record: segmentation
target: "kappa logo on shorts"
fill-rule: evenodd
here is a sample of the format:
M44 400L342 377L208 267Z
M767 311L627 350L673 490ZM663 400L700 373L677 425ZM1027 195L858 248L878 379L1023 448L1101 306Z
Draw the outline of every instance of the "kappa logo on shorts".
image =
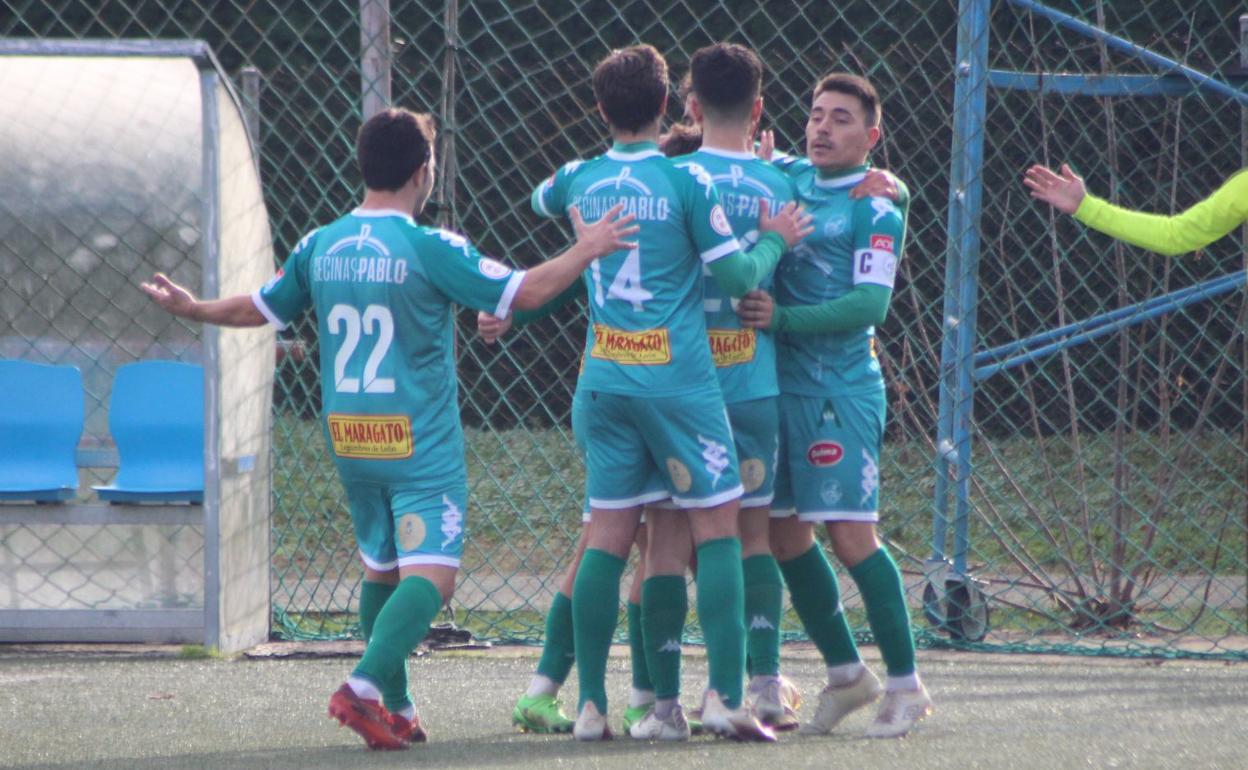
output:
M445 549L452 544L462 533L462 513L448 495L444 495L443 502L446 506L446 510L442 513L442 520L441 531L444 537L441 548Z
M697 439L704 448L702 458L706 461L705 468L712 478L712 489L717 486L723 473L730 463L726 447L720 443L702 436L698 434Z
M816 441L809 446L806 457L809 464L816 467L827 467L837 465L844 457L844 447L836 441Z
M862 497L860 502L860 506L865 506L869 503L871 498L879 488L879 476L878 467L869 452L864 448L862 452L863 465L861 486L862 492Z
M418 550L425 540L427 531L423 517L416 513L409 513L401 515L396 528L396 538L401 552L409 553Z

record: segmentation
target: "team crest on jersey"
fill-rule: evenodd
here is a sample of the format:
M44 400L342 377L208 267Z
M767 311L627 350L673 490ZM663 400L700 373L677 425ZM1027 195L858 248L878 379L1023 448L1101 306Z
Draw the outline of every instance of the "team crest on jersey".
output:
M845 233L848 227L848 219L843 215L836 215L829 218L824 227L824 236L830 238L834 238Z
M396 527L396 537L400 552L412 552L417 550L424 542L427 534L424 519L417 513L408 513L401 516Z
M479 260L478 267L480 273L488 278L499 279L506 277L511 274L511 269L505 265L495 260L488 258L483 258Z
M275 275L264 284L262 288L262 292L267 292L272 290L284 275L284 268L279 268Z
M717 204L711 209L710 219L710 223L713 230L718 234L725 237L729 237L733 235L730 223L721 205Z

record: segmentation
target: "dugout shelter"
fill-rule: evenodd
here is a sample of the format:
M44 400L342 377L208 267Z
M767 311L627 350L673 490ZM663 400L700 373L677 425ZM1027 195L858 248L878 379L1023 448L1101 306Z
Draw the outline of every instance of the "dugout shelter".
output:
M270 618L271 401L275 343L273 329L222 330L175 320L144 296L138 285L158 270L205 298L251 291L273 274L274 258L253 143L243 104L207 44L196 41L0 40L0 251L0 362L27 362L77 371L82 384L81 435L71 450L78 477L57 500L23 500L20 491L0 501L0 642L109 641L198 644L234 652L268 638ZM11 366L2 387L55 411L64 404L72 422L74 395L44 400L19 366ZM126 492L136 479L197 478L202 471L201 489ZM34 460L29 445L7 443L0 450L0 467ZM193 373L188 387L153 381L168 370ZM190 406L177 407L178 392L192 393ZM33 407L10 419L34 421ZM172 451L176 443L190 440L190 453ZM119 377L128 365L152 365ZM27 423L28 436L50 435Z

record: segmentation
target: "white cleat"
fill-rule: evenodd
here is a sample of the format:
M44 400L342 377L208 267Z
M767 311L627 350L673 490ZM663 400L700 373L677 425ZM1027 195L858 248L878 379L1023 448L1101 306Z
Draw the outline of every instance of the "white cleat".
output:
M877 677L864 666L857 680L847 685L839 686L828 685L820 693L815 715L810 722L802 725L799 732L804 735L817 735L828 734L848 715L877 701L883 693L883 688Z
M866 736L870 738L896 738L904 736L921 720L933 712L932 699L924 686L920 684L918 690L890 690L885 693L881 707L874 721L867 729Z
M797 712L801 702L800 692L792 682L783 677L761 677L750 685L748 695L754 715L765 725L777 731L787 731L799 727Z
M660 719L653 708L638 722L631 726L629 733L631 737L635 739L655 741L688 741L691 735L691 731L681 706L676 705L666 719Z
M710 689L705 693L701 715L703 729L721 736L743 741L772 742L776 741L775 733L756 718L749 708L728 709L716 691Z
M572 733L575 739L579 741L600 741L613 739L607 722L606 715L600 714L593 701L587 701L577 717Z

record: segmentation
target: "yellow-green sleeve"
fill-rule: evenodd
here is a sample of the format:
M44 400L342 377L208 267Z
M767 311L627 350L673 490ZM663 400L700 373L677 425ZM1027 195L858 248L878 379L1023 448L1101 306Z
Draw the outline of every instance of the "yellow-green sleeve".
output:
M1209 197L1178 215L1168 216L1138 212L1122 208L1090 194L1085 195L1074 215L1076 219L1089 227L1134 245L1166 255L1173 256L1197 250L1222 237L1248 219L1248 168L1234 175Z

